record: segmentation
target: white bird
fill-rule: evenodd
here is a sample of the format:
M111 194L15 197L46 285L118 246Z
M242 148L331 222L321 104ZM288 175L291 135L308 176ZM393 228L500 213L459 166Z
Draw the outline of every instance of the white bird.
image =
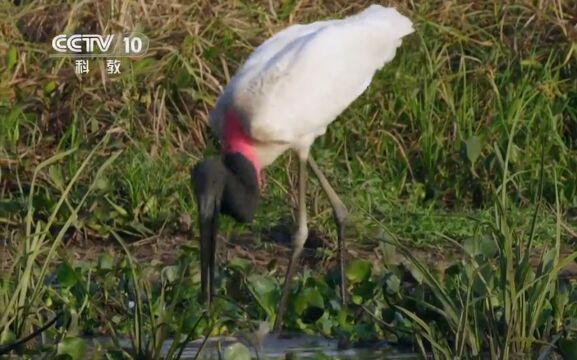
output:
M293 239L293 253L288 267L274 330L280 330L294 268L308 235L305 195L307 162L317 177L333 208L337 227L341 276L341 296L344 304L346 292L344 270L344 224L347 210L309 153L314 140L325 133L327 128L369 85L376 71L392 60L404 37L414 31L412 22L393 8L373 5L358 14L341 19L294 25L278 33L256 48L228 84L210 116L210 126L221 141L223 149L222 156L201 161L193 169L192 175L198 204L201 241L201 272L202 292L209 305L214 291L215 245L219 213L228 214L241 223L252 221L258 201L261 170L289 149L295 150L299 159L299 198L297 218L298 228Z

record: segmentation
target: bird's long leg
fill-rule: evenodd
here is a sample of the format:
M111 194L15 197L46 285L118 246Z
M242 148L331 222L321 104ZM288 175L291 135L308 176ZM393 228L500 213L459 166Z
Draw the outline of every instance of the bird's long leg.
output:
M274 326L273 331L277 333L281 330L284 313L286 309L288 297L294 271L305 242L308 236L308 232L306 206L306 191L307 169L307 156L299 155L298 211L297 215L298 219L298 229L294 236L292 253L287 270L281 298Z
M339 259L341 275L341 298L343 306L346 304L346 289L347 291L345 272L345 253L346 249L345 244L345 238L344 234L345 230L345 221L348 214L348 210L328 181L326 177L320 169L312 157L308 157L308 161L311 168L318 179L322 188L326 194L333 209L334 220L337 228L338 236Z

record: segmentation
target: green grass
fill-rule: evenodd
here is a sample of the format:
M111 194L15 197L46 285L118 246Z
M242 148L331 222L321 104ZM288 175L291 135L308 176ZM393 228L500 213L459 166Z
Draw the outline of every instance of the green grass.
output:
M190 234L186 221L197 217L189 182L189 168L206 154L218 152L218 145L206 128L207 115L230 77L254 47L287 24L344 16L367 6L369 2L253 2L225 1L215 5L208 1L181 2L51 1L0 3L0 233L2 237L0 295L0 344L26 335L62 308L71 323L50 330L48 338L74 347L77 334L96 329L113 336L156 334L149 344L139 341L136 352L157 357L159 339L176 334L196 337L207 332L230 333L257 319L272 318L280 281L276 269L270 269L273 281L238 259L223 272L222 286L235 302L220 302L221 319L199 319L197 244L177 252L177 264L135 264L121 254L119 241L131 242L153 237L168 238ZM574 220L570 215L577 207L577 51L576 9L568 2L504 1L460 2L392 1L415 22L417 31L407 38L394 61L377 74L370 88L314 143L313 154L349 208L351 217L347 231L353 249L363 243L382 249L391 238L399 239L398 248L419 249L452 259L489 236L505 237L509 242L499 243L503 251L525 246L529 238L534 257L552 246L555 252L574 245ZM465 316L431 327L419 327L417 318L399 318L378 287L394 284L392 273L401 278L404 271L381 264L352 284L359 308L347 313L334 304L337 293L330 277L305 272L295 287L294 298L304 297L288 311L287 326L307 332L346 336L358 341L391 338L391 329L374 323L375 313L393 317L398 343L429 350L436 341L439 353L465 356L495 348L531 351L535 340L515 343L511 338L536 336L544 340L573 341L571 327L524 326L512 320L507 324L523 333L508 336L507 341L490 345L486 341L500 339L500 325L482 327ZM152 40L148 55L140 59L122 59L121 76L108 77L102 64L92 60L90 75L75 76L73 60L49 57L51 38L60 32L109 33L127 29L143 32ZM269 240L262 232L292 215L295 204L296 163L289 153L266 170L267 187L254 224L240 227L226 220L223 232L253 234L263 248ZM495 309L472 304L469 279L458 286L439 281L440 287L463 301L459 306L440 305L432 278L420 284L427 300L448 312L486 315ZM308 193L310 226L334 237L330 207L319 186L311 185ZM76 261L65 249L81 239L111 247L120 260ZM466 258L457 273L490 266L526 266L522 256L502 252L496 263ZM523 283L540 295L539 306L556 300L561 287L551 276L544 287ZM140 321L126 310L127 294L140 286L146 289L141 297L160 301L139 305ZM169 304L165 319L186 308L186 321L165 329L158 321L159 302ZM484 292L498 297L521 288L506 276L501 287L486 287ZM470 337L459 345L439 343L438 330L453 330L458 339ZM429 321L430 314L414 313L414 300L405 294L397 296L408 311ZM160 282L161 275L145 277L146 272L176 272L188 291L174 279ZM309 308L319 307L319 301L330 310L311 323ZM479 223L493 224L494 229L480 236ZM511 312L526 316L529 310L510 306ZM123 293L111 278L127 284ZM419 339L405 336L419 328ZM469 328L490 336L470 335ZM103 314L116 314L111 324ZM551 259L540 257L544 267ZM544 270L550 276L555 266Z

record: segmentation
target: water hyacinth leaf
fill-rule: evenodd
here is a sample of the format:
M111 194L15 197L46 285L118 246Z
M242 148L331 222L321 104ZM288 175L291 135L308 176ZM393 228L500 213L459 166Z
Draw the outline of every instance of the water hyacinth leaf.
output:
M316 322L320 319L322 318L325 313L325 312L324 308L319 307L315 306L308 306L302 315L300 320L301 320L303 324L312 324Z
M269 315L275 314L278 298L277 285L274 279L270 277L261 275L252 275L248 277L248 285L253 295L259 303Z
M350 326L350 324L347 320L347 316L349 313L346 309L342 309L337 313L337 317L336 318L338 323L341 328L345 328Z
M295 310L298 315L302 315L306 309L307 310L310 307L324 308L324 301L322 296L318 289L309 287L304 289L299 293L295 302Z
M377 284L375 282L369 281L365 281L360 284L354 288L353 293L355 295L356 295L360 296L363 300L367 300L372 298L374 296L374 292Z
M82 359L85 352L86 346L84 340L78 337L67 337L62 340L58 345L57 350L57 355L67 355L73 360Z
M383 321L387 323L391 323L396 320L398 316L402 316L401 315L397 315L398 313L395 309L391 307L387 307L381 311L381 318Z
M471 237L467 238L463 241L463 248L467 254L473 257L474 257L480 253L480 248L479 243L476 238L469 238Z
M250 350L244 345L242 343L236 342L225 349L223 356L223 360L251 360L252 358Z
M328 316L327 317L327 313L323 311L323 316L319 319L317 321L323 334L330 334L333 328L337 325L335 321Z
M485 264L476 271L470 274L470 276L473 276L473 289L475 293L480 296L489 296L494 287L494 276L496 272L489 264Z
M479 250L482 255L486 258L490 258L494 257L497 253L498 252L498 248L496 243L491 237L487 236L485 237L481 237L479 240Z
M358 336L360 340L370 340L375 339L376 336L375 325L374 323L359 323L355 325L355 332L357 336Z
M252 264L249 260L238 257L234 257L229 263L228 266L243 275L246 275L250 269Z
M56 274L59 281L62 286L66 288L69 288L73 286L77 283L78 279L77 275L76 275L75 271L68 263L64 262L65 263L60 264Z
M262 296L267 294L274 290L275 286L274 282L271 278L259 275L254 275L249 277L249 283L252 288L256 293L258 295Z
M358 283L363 281L367 279L371 274L371 263L365 260L356 259L349 264L346 269L346 276L349 281L353 283Z
M558 345L559 351L563 357L564 360L570 360L577 359L577 339L573 339L564 338L560 339Z
M467 159L471 165L474 165L476 161L481 154L482 146L480 137L476 136L473 136L468 139L464 141L463 146Z
M357 305L361 305L363 302L363 298L360 296L356 294L353 294L351 298L352 302Z

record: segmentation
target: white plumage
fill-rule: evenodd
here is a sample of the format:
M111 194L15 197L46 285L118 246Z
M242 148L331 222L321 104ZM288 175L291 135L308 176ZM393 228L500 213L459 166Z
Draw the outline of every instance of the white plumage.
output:
M373 5L358 14L339 20L321 21L305 25L293 25L278 33L263 43L253 52L230 82L219 99L210 119L210 125L217 135L222 136L226 113L231 110L239 116L244 131L255 141L254 148L260 163L264 168L290 147L305 156L315 138L325 133L327 126L360 95L364 92L370 83L375 72L393 59L403 37L414 31L411 21L396 10L378 5Z

